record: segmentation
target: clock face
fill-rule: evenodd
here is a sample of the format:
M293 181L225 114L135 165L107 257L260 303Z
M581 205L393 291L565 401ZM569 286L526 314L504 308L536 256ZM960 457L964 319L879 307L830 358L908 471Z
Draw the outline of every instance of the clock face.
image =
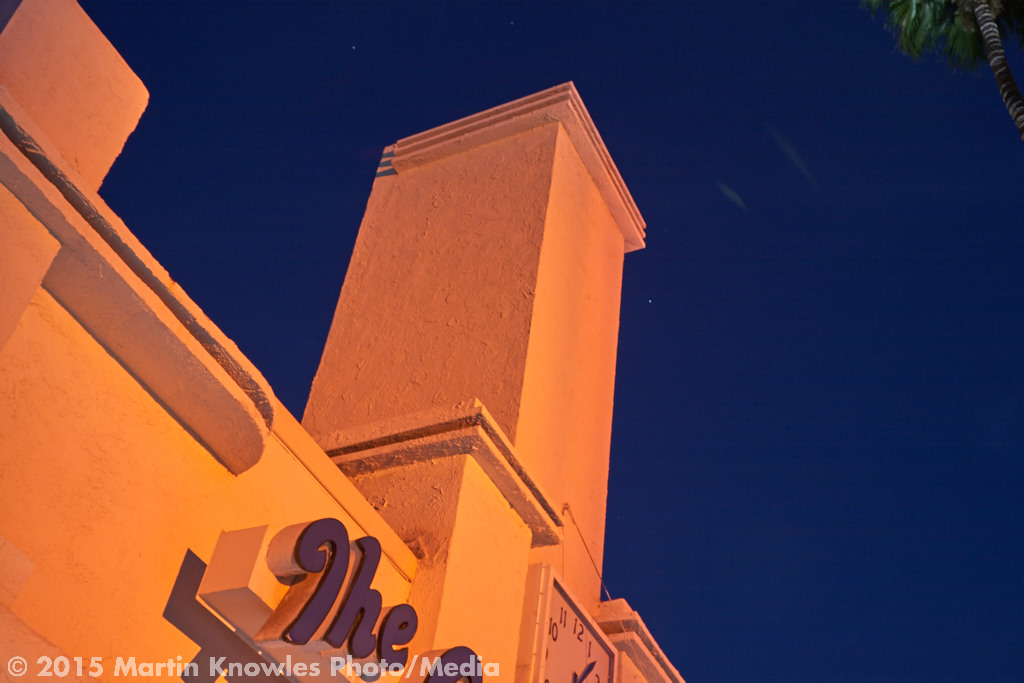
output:
M556 577L550 567L544 566L535 571L535 590L539 591L536 612L523 623L534 628L534 634L524 632L523 636L532 640L531 662L521 662L520 670L527 674L520 679L526 683L613 683L615 656L614 648L594 621Z

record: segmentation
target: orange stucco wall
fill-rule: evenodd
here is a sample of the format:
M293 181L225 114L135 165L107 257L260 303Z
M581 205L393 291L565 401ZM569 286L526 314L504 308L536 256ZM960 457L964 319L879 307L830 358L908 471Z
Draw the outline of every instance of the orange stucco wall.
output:
M532 559L560 565L566 580L595 610L599 601L622 264L626 247L623 234L563 122L548 122L477 145L466 143L458 151L376 179L303 423L328 451L348 433L370 422L402 421L405 415L480 400L516 449L516 458L567 527L558 546L536 549Z
M76 173L89 188L98 188L111 165L120 153L126 138L135 128L148 102L148 93L138 78L92 22L75 0L8 0L0 6L0 84L46 133L48 139L59 152L69 171Z
M499 668L487 681L526 683L544 636L540 604L552 596L531 583L539 562L556 571L594 622L618 639L620 681L680 681L628 604L599 602L622 253L643 246L643 223L571 83L396 143L394 160L376 179L302 426L277 402L262 376L187 296L95 192L145 106L146 90L73 0L24 0L0 5L0 346L0 661L25 656L31 681L40 671L38 656L99 658L111 680L117 658L188 663L205 642L164 608L184 600L202 621L252 656L324 663L326 620L305 645L263 633L272 609L300 599L270 569L297 565L294 547L275 545L275 534L325 517L341 521L351 541L370 535L381 544L382 560L372 580L386 610L408 602L420 621L408 649L418 657L465 645ZM346 585L351 585L361 555L350 545L334 555L352 559ZM317 569L305 566L295 587L317 583ZM352 598L341 590L327 605L332 615Z
M228 472L44 290L38 290L0 356L0 536L33 565L9 606L18 619L72 656L133 656L151 660L193 656L199 648L161 616L186 549L208 561L221 531L270 524L275 528L328 516L341 519L354 539L366 533L339 502L340 494L364 516L374 514L340 473L327 487L302 465L292 447L279 438L271 439L259 465L237 477ZM377 575L377 587L395 603L408 596L409 567L404 553L402 571L386 559ZM284 437L304 448L317 448L309 441L290 433ZM406 551L385 535L385 549Z
M382 176L375 181L303 421L310 433L321 436L374 421L479 398L512 439L517 426L541 246L557 124L523 133L397 176Z
M6 188L0 187L0 221L6 228L4 249L0 251L0 291L3 295L0 299L0 350L13 332L24 309L35 293L59 248L59 243Z
M539 268L536 303L532 324L517 443L540 487L551 493L558 508L565 511L568 524L578 523L588 549L574 529L565 531L566 553L557 548L538 549L536 558L553 564L565 558L563 577L595 610L601 594L598 569L602 562L622 266L624 249L623 239L570 140L561 129L556 143L544 245Z
M443 649L446 643L463 643L501 665L499 680L513 682L531 534L476 462L462 453L355 477L357 486L403 538L411 539L423 557L411 595L423 624L415 643L420 651Z

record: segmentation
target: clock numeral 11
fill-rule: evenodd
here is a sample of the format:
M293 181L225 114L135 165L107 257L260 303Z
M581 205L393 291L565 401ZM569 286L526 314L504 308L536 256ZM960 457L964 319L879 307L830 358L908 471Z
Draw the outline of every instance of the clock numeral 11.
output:
M557 622L553 618L549 618L549 623L548 632L553 642L558 640L559 630L560 626L567 626L568 624L567 620L568 614L564 607L559 607L559 617ZM573 630L575 631L575 625Z

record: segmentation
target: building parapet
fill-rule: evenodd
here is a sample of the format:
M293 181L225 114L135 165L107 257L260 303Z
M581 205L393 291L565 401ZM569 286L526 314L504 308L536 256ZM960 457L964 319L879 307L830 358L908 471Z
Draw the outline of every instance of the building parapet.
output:
M621 232L628 252L643 248L646 224L635 203L573 83L568 82L400 140L385 151L391 166L398 173L554 122L560 123L575 147Z
M259 372L180 288L95 192L136 121L148 95L128 87L135 77L75 2L26 0L4 15L0 38L0 132L0 184L4 185L60 246L43 256L34 275L25 272L27 291L34 291L43 272L42 285L214 454L223 465L237 475L257 462L274 423L273 393ZM67 112L86 117L98 116L118 134L101 143L76 129ZM9 335L28 300L20 296L18 305L5 306L0 331ZM56 92L67 98L79 90L72 80L86 77L92 84L80 96L58 106L38 94ZM54 50L34 62L24 55L40 51L39 41ZM125 106L123 87L134 93ZM95 87L111 78L119 85ZM75 63L75 67L61 70L64 63Z

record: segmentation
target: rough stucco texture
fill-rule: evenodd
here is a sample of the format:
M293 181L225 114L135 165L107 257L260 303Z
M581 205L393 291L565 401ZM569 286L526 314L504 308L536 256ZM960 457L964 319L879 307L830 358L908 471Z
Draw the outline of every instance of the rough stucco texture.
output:
M444 650L456 644L469 646L487 661L499 663L499 682L513 682L530 545L531 533L473 458L461 453L357 476L354 481L396 531L424 554L409 596L418 613L420 626L411 648L416 651Z
M375 421L479 398L510 437L515 435L550 178L557 124L499 141L398 175L376 179L302 424L315 436Z
M0 23L7 19L0 33L0 82L92 189L98 188L113 162L120 153L127 138L135 128L148 102L148 90L74 0L9 0L0 7Z
M343 521L353 539L364 535L361 528L277 439L271 439L259 463L238 477L229 473L44 290L38 290L0 355L0 536L33 564L27 578L7 588L14 616L71 656L100 656L112 663L114 656L130 654L146 661L162 661L180 654L191 658L199 647L161 616L187 548L208 562L220 531L269 524L273 530L331 515ZM383 561L373 584L394 603L407 598L409 582Z

